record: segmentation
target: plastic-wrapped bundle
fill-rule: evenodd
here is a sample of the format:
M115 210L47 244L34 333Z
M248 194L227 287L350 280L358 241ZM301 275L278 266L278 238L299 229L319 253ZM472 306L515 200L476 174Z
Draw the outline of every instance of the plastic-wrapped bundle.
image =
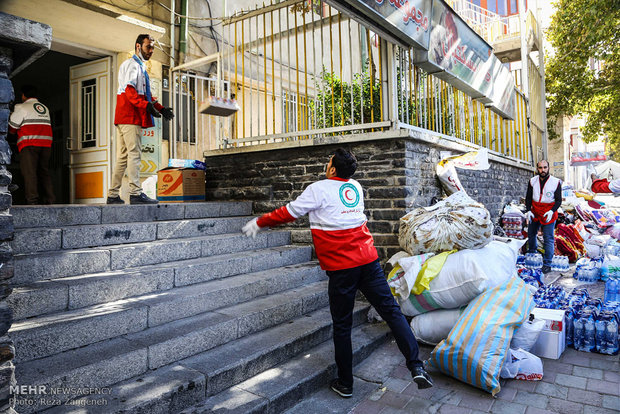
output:
M484 247L492 240L493 226L489 212L482 204L475 201L461 191L456 193L430 207L417 208L404 216L400 219L399 242L402 249L412 255L441 252L450 250L477 249Z

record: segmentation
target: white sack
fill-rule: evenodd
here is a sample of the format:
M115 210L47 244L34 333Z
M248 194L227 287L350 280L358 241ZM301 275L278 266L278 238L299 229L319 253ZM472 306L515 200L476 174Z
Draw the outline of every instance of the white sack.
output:
M463 192L458 192L430 207L417 208L408 213L400 219L399 236L399 243L402 249L414 256L426 253L437 253L450 250L477 249L484 247L492 240L493 226L489 212L482 204L475 201Z
M431 345L437 345L441 340L446 339L448 335L456 323L464 308L458 309L446 309L438 310L415 316L411 321L410 325L416 339L421 342Z
M397 298L403 313L408 316L413 316L439 309L453 309L466 305L485 290L500 285L511 277L517 277L516 266L517 255L526 240L509 239L509 242L493 241L481 249L459 251L448 256L442 270L429 284L429 288L419 295L411 295L406 299Z

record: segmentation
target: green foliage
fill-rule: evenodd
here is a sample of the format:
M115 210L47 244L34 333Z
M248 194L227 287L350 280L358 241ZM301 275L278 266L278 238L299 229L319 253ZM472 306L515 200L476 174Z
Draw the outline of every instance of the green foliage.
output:
M546 70L546 85L549 105L548 112L550 136L555 135L554 127L561 116L584 115L587 121L582 132L585 142L593 141L606 134L611 148L620 146L620 0L558 0L555 4L556 9L547 36L555 50L555 55L548 58ZM601 71L592 63L596 61L601 62Z
M373 101L371 106L370 97L371 82L368 72L354 74L354 81L350 84L340 79L335 73L326 71L324 66L323 70L316 81L317 98L309 102L310 110L310 116L317 119L317 128L324 128L362 123L362 112L364 123L371 123L371 109L374 122L380 121L380 81L373 78L372 87L372 93ZM351 88L353 92L353 115L351 111ZM333 107L332 104L332 92L333 94Z

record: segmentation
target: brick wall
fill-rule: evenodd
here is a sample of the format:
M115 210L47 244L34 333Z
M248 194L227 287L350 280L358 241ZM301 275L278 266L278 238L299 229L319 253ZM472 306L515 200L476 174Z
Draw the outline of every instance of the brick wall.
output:
M415 207L430 205L432 198L442 194L439 182L435 174L435 166L444 148L409 138L390 139L332 145L326 145L214 156L206 158L207 200L254 200L254 213L261 214L281 206L298 196L309 184L323 178L325 166L334 150L341 145L350 149L357 155L359 165L354 177L364 188L365 206L369 225L382 260L399 250L397 237L400 217ZM527 181L532 173L526 170L497 162L491 162L491 168L486 171L458 171L462 183L473 198L485 204L495 220L505 203L525 196ZM307 243L310 239L306 217L290 225L294 242Z

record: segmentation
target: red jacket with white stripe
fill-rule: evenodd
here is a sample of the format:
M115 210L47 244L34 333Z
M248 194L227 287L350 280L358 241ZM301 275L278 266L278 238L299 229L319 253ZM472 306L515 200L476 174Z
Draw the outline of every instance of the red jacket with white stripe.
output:
M559 185L561 189L561 180L550 175L545 182L542 189L540 185L540 178L538 175L530 178L530 184L532 188L532 202L531 211L534 215L533 220L545 225L552 223L558 218L558 211L554 211L550 220L546 221L543 216L554 207L555 201L555 193Z
M257 222L259 227L272 227L284 223L291 222L304 215L309 214L310 227L317 256L322 269L330 271L347 269L363 265L375 261L378 257L373 238L366 225L367 219L364 213L363 191L361 185L353 179L344 180L336 177L328 179L316 182L308 186L298 198L284 206L260 217Z
M24 103L15 105L14 111L11 115L9 121L9 132L18 134L17 146L19 151L28 146L45 147L51 147L53 139L49 110L35 98L29 98Z
M117 98L114 122L115 125L124 124L137 125L143 128L149 128L154 126L151 115L147 113L146 108L148 103L146 89L146 76L139 63L132 57L121 64L119 71L118 78L119 86L117 92ZM157 110L161 110L164 107L155 101L154 105Z

